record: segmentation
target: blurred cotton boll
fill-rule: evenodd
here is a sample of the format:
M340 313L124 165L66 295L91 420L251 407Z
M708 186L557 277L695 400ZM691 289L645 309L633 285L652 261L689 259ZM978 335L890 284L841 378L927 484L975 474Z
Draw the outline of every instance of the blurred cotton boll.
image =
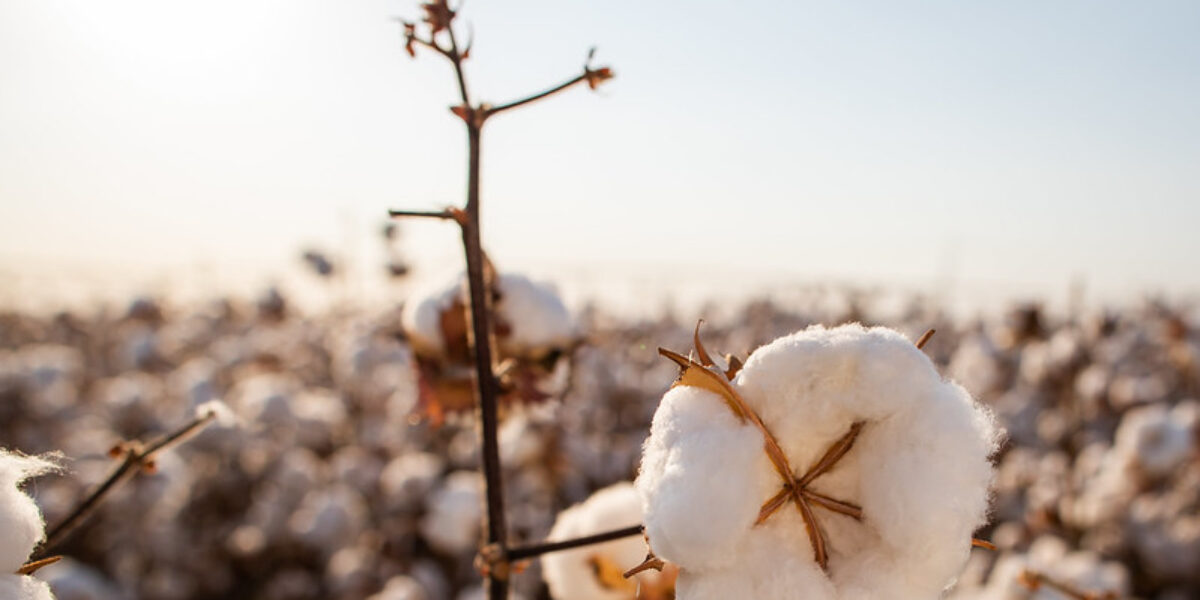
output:
M621 574L641 563L646 553L646 546L641 536L632 536L623 539L547 554L542 559L543 576L555 600L630 600L637 597L638 586L664 588L669 589L673 582L673 573L644 572L627 581ZM597 491L584 502L569 508L559 514L547 539L551 541L572 539L640 524L642 519L641 501L634 486L627 482L621 482Z
M448 475L441 486L429 496L426 507L427 513L420 523L420 532L429 544L438 551L448 555L458 555L472 550L479 544L483 496L481 475L475 472L457 471Z

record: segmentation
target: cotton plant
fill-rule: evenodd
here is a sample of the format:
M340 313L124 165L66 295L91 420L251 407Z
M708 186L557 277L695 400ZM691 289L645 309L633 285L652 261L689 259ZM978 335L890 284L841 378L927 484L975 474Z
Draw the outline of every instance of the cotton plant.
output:
M989 460L1000 438L992 416L961 387L943 379L919 348L896 331L853 324L829 329L817 326L778 339L752 353L745 364L711 357L701 344L697 328L695 357L659 350L683 369L679 378L662 399L645 444L636 486L642 500L651 564L664 560L679 566L678 599L693 600L743 597L769 600L798 597L835 600L876 598L935 599L951 584L967 561L976 529L985 523L993 468Z
M500 361L499 374L505 390L504 400L509 403L544 400L554 395L564 387L567 365L561 358L578 344L579 338L576 323L553 287L514 273L497 275L493 290L494 329ZM474 407L471 360L467 335L468 327L464 279L460 276L448 285L432 287L417 294L406 303L401 314L401 325L415 354L418 369L421 412L438 423L444 414L468 411Z
M0 600L45 600L54 598L48 584L30 574L36 569L36 563L28 563L36 546L45 539L45 524L40 510L32 498L22 491L20 487L26 480L54 471L57 467L52 461L42 458L30 457L0 449Z
M642 561L645 554L645 544L640 538L626 537L602 543L548 554L542 558L542 575L554 600L658 600L672 597L675 574L673 569L657 573L644 571L627 580L622 574ZM578 538L641 523L642 517L641 501L632 483L621 482L597 491L585 501L569 508L559 514L548 537L548 541Z

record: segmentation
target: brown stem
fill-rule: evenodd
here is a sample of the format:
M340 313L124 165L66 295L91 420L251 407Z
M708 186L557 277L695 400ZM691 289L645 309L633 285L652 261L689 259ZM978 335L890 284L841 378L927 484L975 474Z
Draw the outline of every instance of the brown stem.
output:
M453 63L463 105L467 107L471 106L470 98L468 92L465 76L462 66L462 56L459 51L454 29L453 22L446 28L450 42L450 47L449 51L446 55Z
M489 117L498 113L518 107L541 99L569 88L574 85L587 80L587 73L584 73L547 90L531 95L521 99L487 109L486 116Z
M1067 583L1057 580L1042 572L1030 569L1024 569L1019 576L1019 581L1031 590L1036 590L1043 585L1055 590L1066 596L1075 600L1116 600L1117 596L1113 591L1097 592L1090 592L1079 589Z
M209 412L198 416L175 430L157 438L147 446L143 447L136 443L127 445L124 449L122 463L111 472L109 476L86 497L61 521L48 532L46 539L32 557L34 559L46 557L52 549L79 527L87 517L93 514L103 500L120 485L129 480L159 452L183 441L192 434L198 431L216 418L216 413Z
M605 542L626 537L643 534L644 529L642 525L604 532L573 539L544 543L510 549L508 553L509 560L518 560L530 558L546 554Z
M933 336L937 331L934 329L929 329L921 336L915 344L918 349L923 349L923 348Z
M60 556L52 556L52 557L36 560L31 560L20 567L16 572L17 575L31 575L43 567L59 562L64 557Z
M388 211L390 217L410 217L429 218L453 220L455 217L453 212L448 210L438 211L423 211L401 210L392 209Z

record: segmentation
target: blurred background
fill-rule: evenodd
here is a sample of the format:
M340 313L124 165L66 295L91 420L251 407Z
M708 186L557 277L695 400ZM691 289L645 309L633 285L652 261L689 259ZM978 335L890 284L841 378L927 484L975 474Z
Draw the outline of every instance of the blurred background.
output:
M499 269L553 283L583 341L564 358L570 381L510 424L513 530L531 541L545 535L558 511L606 484L632 477L649 418L674 372L653 355L658 345L684 349L695 317L709 319L715 348L740 353L811 323L886 323L914 336L937 326L930 356L996 411L1008 428L992 535L1002 550L975 558L957 593L1022 598L1003 562L1021 560L1092 589L1170 600L1200 595L1200 470L1197 466L1200 214L1200 5L1190 2L676 2L474 1L463 8L475 42L467 70L475 97L500 104L576 76L590 47L618 76L594 93L579 88L489 121L483 148L483 229L486 248ZM434 511L436 494L475 493L452 472L474 468L473 423L412 424L419 368L399 311L462 268L457 229L441 222L385 220L387 208L440 209L464 198L466 151L451 68L430 51L409 59L398 18L419 18L416 2L0 1L0 445L30 452L62 449L72 461L70 476L37 484L50 522L111 466L102 456L114 440L162 432L206 399L225 398L253 425L202 434L77 536L56 587L61 598L358 598L381 592L392 579L413 577L412 598L473 594L473 524L458 544L427 533L474 517ZM535 564L517 587L528 598L544 596Z

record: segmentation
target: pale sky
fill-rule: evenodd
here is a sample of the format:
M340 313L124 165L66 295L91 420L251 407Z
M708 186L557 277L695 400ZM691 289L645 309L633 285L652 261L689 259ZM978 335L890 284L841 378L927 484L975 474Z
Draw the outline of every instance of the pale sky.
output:
M596 94L581 88L495 119L484 133L484 242L503 267L588 274L596 279L632 275L672 286L739 274L767 278L897 283L923 289L941 284L999 286L1017 295L1061 291L1078 278L1099 296L1155 291L1186 295L1200 288L1200 3L1189 1L662 2L545 0L469 0L463 11L477 38L468 76L478 98L502 103L577 75L589 47L618 74ZM417 2L333 1L0 0L0 277L49 290L60 282L177 281L203 271L190 285L243 273L257 278L295 268L300 247L313 244L347 254L374 269L375 234L388 207L435 208L464 200L465 135L448 110L456 94L450 66L427 51L410 61L394 16L417 17ZM409 253L427 273L457 259L456 232L445 224L409 223Z

